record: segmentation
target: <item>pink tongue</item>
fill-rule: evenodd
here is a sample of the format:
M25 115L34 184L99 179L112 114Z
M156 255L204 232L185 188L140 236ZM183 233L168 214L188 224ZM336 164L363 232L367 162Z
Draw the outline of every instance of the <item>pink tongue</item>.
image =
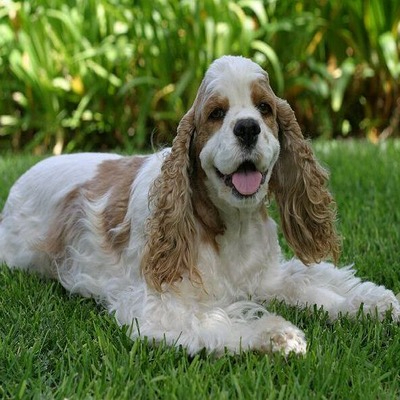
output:
M232 182L235 188L240 194L245 195L251 195L255 193L259 188L261 184L262 178L262 174L258 171L243 171L239 172L235 172L232 176Z

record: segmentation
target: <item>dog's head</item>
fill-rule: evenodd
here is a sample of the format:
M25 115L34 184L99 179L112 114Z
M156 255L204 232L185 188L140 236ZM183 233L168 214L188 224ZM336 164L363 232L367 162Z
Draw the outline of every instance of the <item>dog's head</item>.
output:
M232 207L243 208L255 207L265 199L268 191L268 185L274 165L278 159L279 151L277 108L276 98L269 84L268 74L256 64L247 59L240 57L225 56L217 60L210 66L200 87L193 108L193 145L195 155L199 160L206 177L206 185L216 206L220 208Z
M154 213L149 222L149 236L142 268L155 286L160 289L163 282L171 283L179 279L187 271L192 278L199 278L196 267L199 226L215 235L223 233L224 219L232 208L258 211L269 193L274 193L279 207L284 234L298 257L306 263L317 262L330 255L337 259L339 246L334 227L335 212L332 199L326 188L327 174L318 163L308 142L304 139L294 114L287 102L277 97L271 89L267 73L257 64L243 57L223 56L211 65L202 82L193 105L181 121L170 154L163 164L161 174L155 183L152 195L154 202ZM165 252L159 250L165 245Z

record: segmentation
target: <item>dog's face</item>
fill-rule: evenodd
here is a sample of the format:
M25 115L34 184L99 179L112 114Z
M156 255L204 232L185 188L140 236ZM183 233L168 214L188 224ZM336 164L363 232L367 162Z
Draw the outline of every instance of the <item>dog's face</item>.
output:
M237 57L223 57L212 64L204 79L195 103L194 112L195 133L194 144L202 168L205 174L205 182L212 200L218 208L224 208L228 205L238 208L254 207L265 199L271 174L279 154L276 96L270 87L267 74L256 64Z
M277 97L270 87L267 73L251 60L240 57L224 56L212 63L201 84L193 105L181 120L170 153L163 163L160 174L153 186L150 197L154 199L154 212L149 224L149 239L143 259L143 271L149 282L160 290L162 284L176 282L186 273L193 281L202 281L196 267L199 240L206 242L218 251L219 245L217 238L224 234L236 210L246 210L235 216L251 224L257 218L263 222L268 217L261 205L268 194L274 195L279 209L282 229L287 241L299 258L306 264L320 261L331 254L336 261L339 253L339 244L334 225L336 216L333 199L326 187L328 175L315 158L311 146L304 138L293 111L286 101ZM249 218L247 211L256 211L255 217Z

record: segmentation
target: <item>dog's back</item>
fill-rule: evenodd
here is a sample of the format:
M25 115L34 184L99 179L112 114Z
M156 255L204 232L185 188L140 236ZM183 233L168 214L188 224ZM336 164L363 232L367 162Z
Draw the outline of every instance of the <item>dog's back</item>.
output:
M39 272L46 274L51 261L46 254L35 249L36 245L47 233L52 215L59 202L75 187L91 178L95 173L98 166L101 162L106 160L120 158L118 155L97 153L82 153L78 154L50 157L35 165L19 178L12 188L1 215L0 230L0 262L4 262L9 266L24 269L35 269Z

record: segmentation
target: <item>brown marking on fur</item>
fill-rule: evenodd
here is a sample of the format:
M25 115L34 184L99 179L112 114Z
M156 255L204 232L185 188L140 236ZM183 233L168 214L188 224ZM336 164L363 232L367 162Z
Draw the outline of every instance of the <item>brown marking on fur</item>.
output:
M92 196L95 200L110 191L110 196L107 204L102 214L102 218L103 228L106 239L104 244L107 249L120 253L127 245L130 237L131 220L125 220L130 196L131 188L138 172L147 158L135 156L114 160L108 160L104 161L99 165L97 174L87 185L86 189L89 200ZM119 230L115 231L113 230L119 226Z
M225 111L228 111L229 107L229 99L225 96L223 96L219 94L214 94L209 97L204 105L204 108L201 113L204 119L208 119L208 118L212 112L216 109L221 109Z
M96 201L105 195L109 196L107 204L100 216L101 223L99 227L100 233L104 238L103 246L106 251L120 253L127 244L130 236L130 221L125 219L129 202L131 187L146 157L128 157L114 160L106 160L99 164L96 175L92 179L70 191L58 205L55 218L51 224L45 240L37 247L56 258L62 257L68 244L85 229L80 223L85 217L82 206L85 201Z
M221 109L227 112L229 108L229 101L227 97L213 94L207 101L204 106L204 110L197 115L197 120L196 125L198 128L196 131L193 145L195 146L196 155L198 156L201 150L205 145L210 138L221 126L223 122L223 119L216 119L209 118L210 114L213 110L217 109Z
M336 210L334 201L326 186L328 175L316 159L309 143L304 139L292 109L286 101L277 98L277 111L280 130L279 138L281 146L280 154L272 174L270 187L276 198L280 212L283 231L288 242L300 259L306 264L318 262L331 255L336 264L340 251L340 242L335 229Z
M194 112L191 108L180 122L170 153L163 163L160 174L155 181L150 191L150 201L154 207L152 213L147 222L147 239L141 263L141 270L148 284L160 292L166 289L165 285L174 289L174 284L182 280L185 275L195 284L202 286L201 276L197 268L198 252L198 231L192 204L189 172L191 165L189 152L191 140L194 130Z
M268 213L267 205L266 204L262 204L260 211L260 214L263 221L266 222L268 219L269 218Z
M196 285L202 286L202 280L196 264L198 257L198 241L202 239L210 243L218 250L216 236L224 231L223 224L215 207L208 197L201 168L196 167L199 163L198 155L207 141L220 127L223 120L209 118L210 113L217 108L227 111L229 107L229 100L217 94L210 95L205 104L205 89L203 80L193 106L180 121L171 152L162 165L160 176L156 179L150 192L150 198L154 206L153 214L149 219L147 225L148 238L143 255L141 267L147 282L157 290L162 292L164 284L172 287L186 275ZM195 129L202 126L201 130Z
M60 258L65 251L65 247L75 234L78 234L78 223L82 215L82 211L79 199L81 195L81 191L80 187L76 187L65 196L57 207L53 221L51 223L45 239L35 246L37 249L46 253L55 258Z
M194 163L191 182L192 194L192 202L194 214L202 229L201 234L201 239L214 247L215 251L219 252L219 246L216 239L218 235L222 235L225 231L225 226L216 207L209 198L205 182L206 175L200 165L200 161L197 157L193 156Z
M276 111L277 113L276 104L276 98L269 85L267 81L261 80L257 80L252 83L251 88L251 98L253 103L255 107L259 107L260 103L264 103L268 104L272 111L262 115L264 121L271 129L273 134L277 137L279 131L278 124L276 120Z
M213 246L216 251L219 252L219 246L216 239L217 236L223 234L225 230L224 224L217 209L208 196L208 192L205 183L206 175L201 167L199 156L201 151L212 135L220 129L223 120L213 120L208 118L210 113L216 108L220 108L227 111L229 106L229 102L228 98L217 95L213 95L207 102L205 106L205 111L199 115L199 120L190 151L191 165L191 176L192 202L194 214L201 227L201 239Z

